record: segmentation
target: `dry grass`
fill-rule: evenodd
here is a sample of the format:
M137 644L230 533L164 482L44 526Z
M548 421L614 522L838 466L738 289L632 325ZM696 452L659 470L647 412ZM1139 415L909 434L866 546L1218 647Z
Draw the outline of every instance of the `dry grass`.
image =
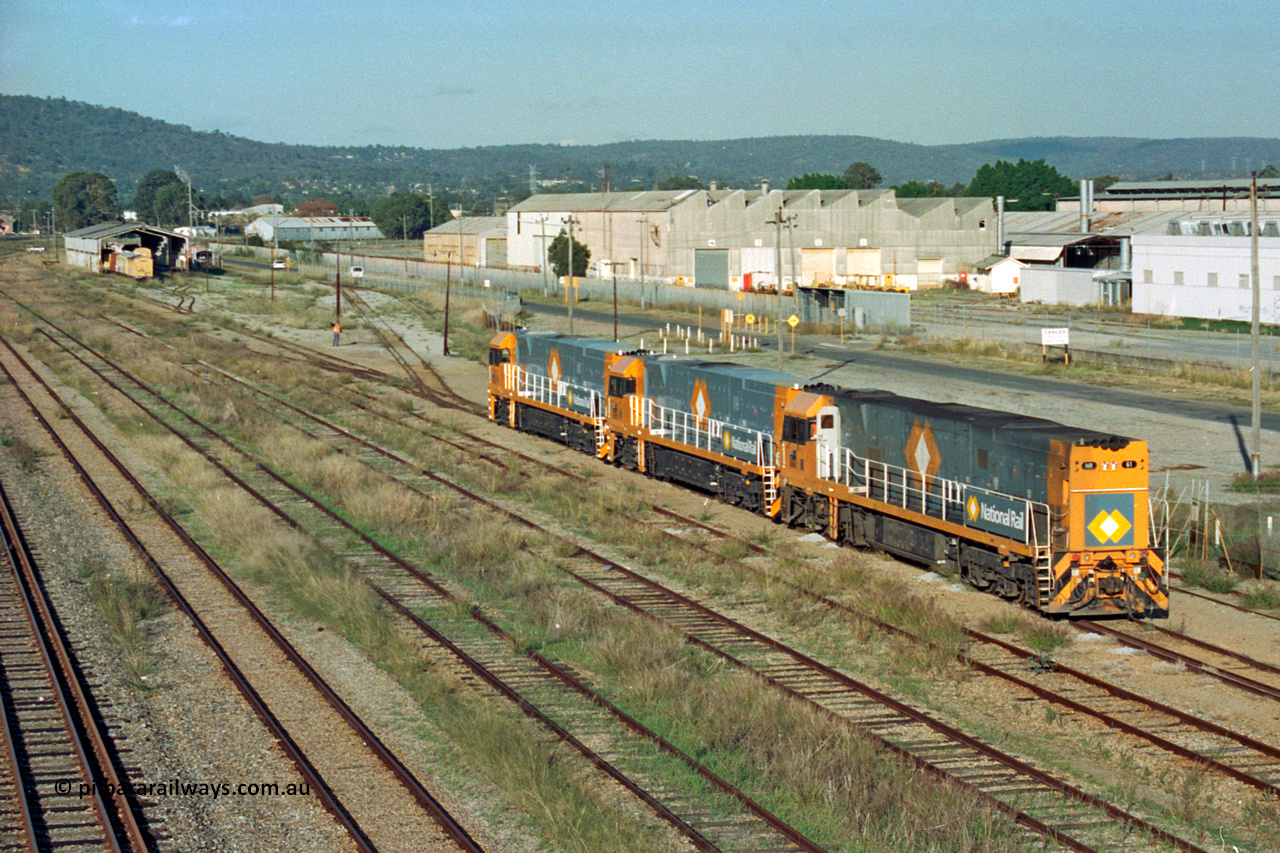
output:
M718 772L743 785L814 838L842 849L882 849L999 851L1020 849L1019 834L1006 822L977 808L965 797L879 755L877 746L807 705L784 696L742 673L721 671L720 665L688 649L672 631L616 616L605 625L590 648L593 665L627 685L625 704L651 724L696 752Z
M122 663L134 686L141 688L152 688L158 686L154 679L154 651L150 644L151 627L164 608L164 595L152 578L132 571L110 572L100 568L87 567L80 573L88 575L88 595L97 609L108 632L120 650Z

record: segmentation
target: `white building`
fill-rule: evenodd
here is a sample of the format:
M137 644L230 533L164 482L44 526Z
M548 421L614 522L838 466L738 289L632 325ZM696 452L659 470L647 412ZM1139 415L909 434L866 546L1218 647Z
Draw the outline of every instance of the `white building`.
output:
M1249 236L1149 235L1134 234L1132 238L1132 307L1135 314L1249 321L1252 315L1251 249ZM1261 295L1261 320L1265 323L1280 323L1280 236L1260 236L1258 242ZM1268 233L1260 227L1260 235Z
M1016 258L1000 255L994 255L975 264L971 277L971 286L976 291L1000 295L1011 295L1017 293L1021 285L1021 274L1027 265Z
M330 216L326 217L298 217L262 216L246 227L246 233L259 235L266 243L277 241L361 241L379 239L385 237L371 219L364 217Z

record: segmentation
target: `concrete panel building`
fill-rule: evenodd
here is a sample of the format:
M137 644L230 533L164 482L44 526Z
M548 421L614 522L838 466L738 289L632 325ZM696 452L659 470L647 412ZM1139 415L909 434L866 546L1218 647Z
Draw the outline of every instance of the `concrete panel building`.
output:
M772 191L767 184L755 190L697 190L533 196L508 211L508 255L511 266L538 270L544 262L544 248L572 218L575 239L591 249L593 274L675 282L716 289L789 290L794 286L934 287L996 251L995 209L990 199L897 199L892 190Z

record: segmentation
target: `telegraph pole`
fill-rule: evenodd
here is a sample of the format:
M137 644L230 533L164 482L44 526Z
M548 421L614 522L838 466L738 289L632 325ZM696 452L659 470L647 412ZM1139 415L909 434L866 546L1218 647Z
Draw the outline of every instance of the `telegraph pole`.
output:
M576 295L574 286L575 282L573 262L573 226L578 223L570 215L566 221L568 229L567 235L568 239L568 267L567 290L569 334L574 334L574 325L573 306L576 299Z
M1260 423L1261 419L1260 394L1260 276L1258 226L1257 174L1255 170L1252 174L1251 195L1251 226L1250 230L1252 299L1251 336L1252 377L1252 427L1251 431L1252 447L1251 463L1253 479L1257 480L1261 475Z
M783 353L782 316L782 275L781 252L781 231L784 224L790 229L796 215L785 216L780 206L773 218L765 221L765 224L774 224L776 228L775 263L776 319L778 362L779 369L781 369Z

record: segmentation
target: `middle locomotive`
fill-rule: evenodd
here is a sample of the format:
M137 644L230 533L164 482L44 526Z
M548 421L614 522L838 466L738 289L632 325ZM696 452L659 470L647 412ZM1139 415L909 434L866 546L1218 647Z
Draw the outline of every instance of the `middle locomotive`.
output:
M504 425L543 436L652 477L680 482L786 524L817 531L841 544L875 547L917 562L954 571L971 584L1049 615L1167 617L1168 591L1163 555L1150 533L1146 442L1003 412L803 381L782 372L625 349L610 341L522 330L501 333L490 342L489 417Z

